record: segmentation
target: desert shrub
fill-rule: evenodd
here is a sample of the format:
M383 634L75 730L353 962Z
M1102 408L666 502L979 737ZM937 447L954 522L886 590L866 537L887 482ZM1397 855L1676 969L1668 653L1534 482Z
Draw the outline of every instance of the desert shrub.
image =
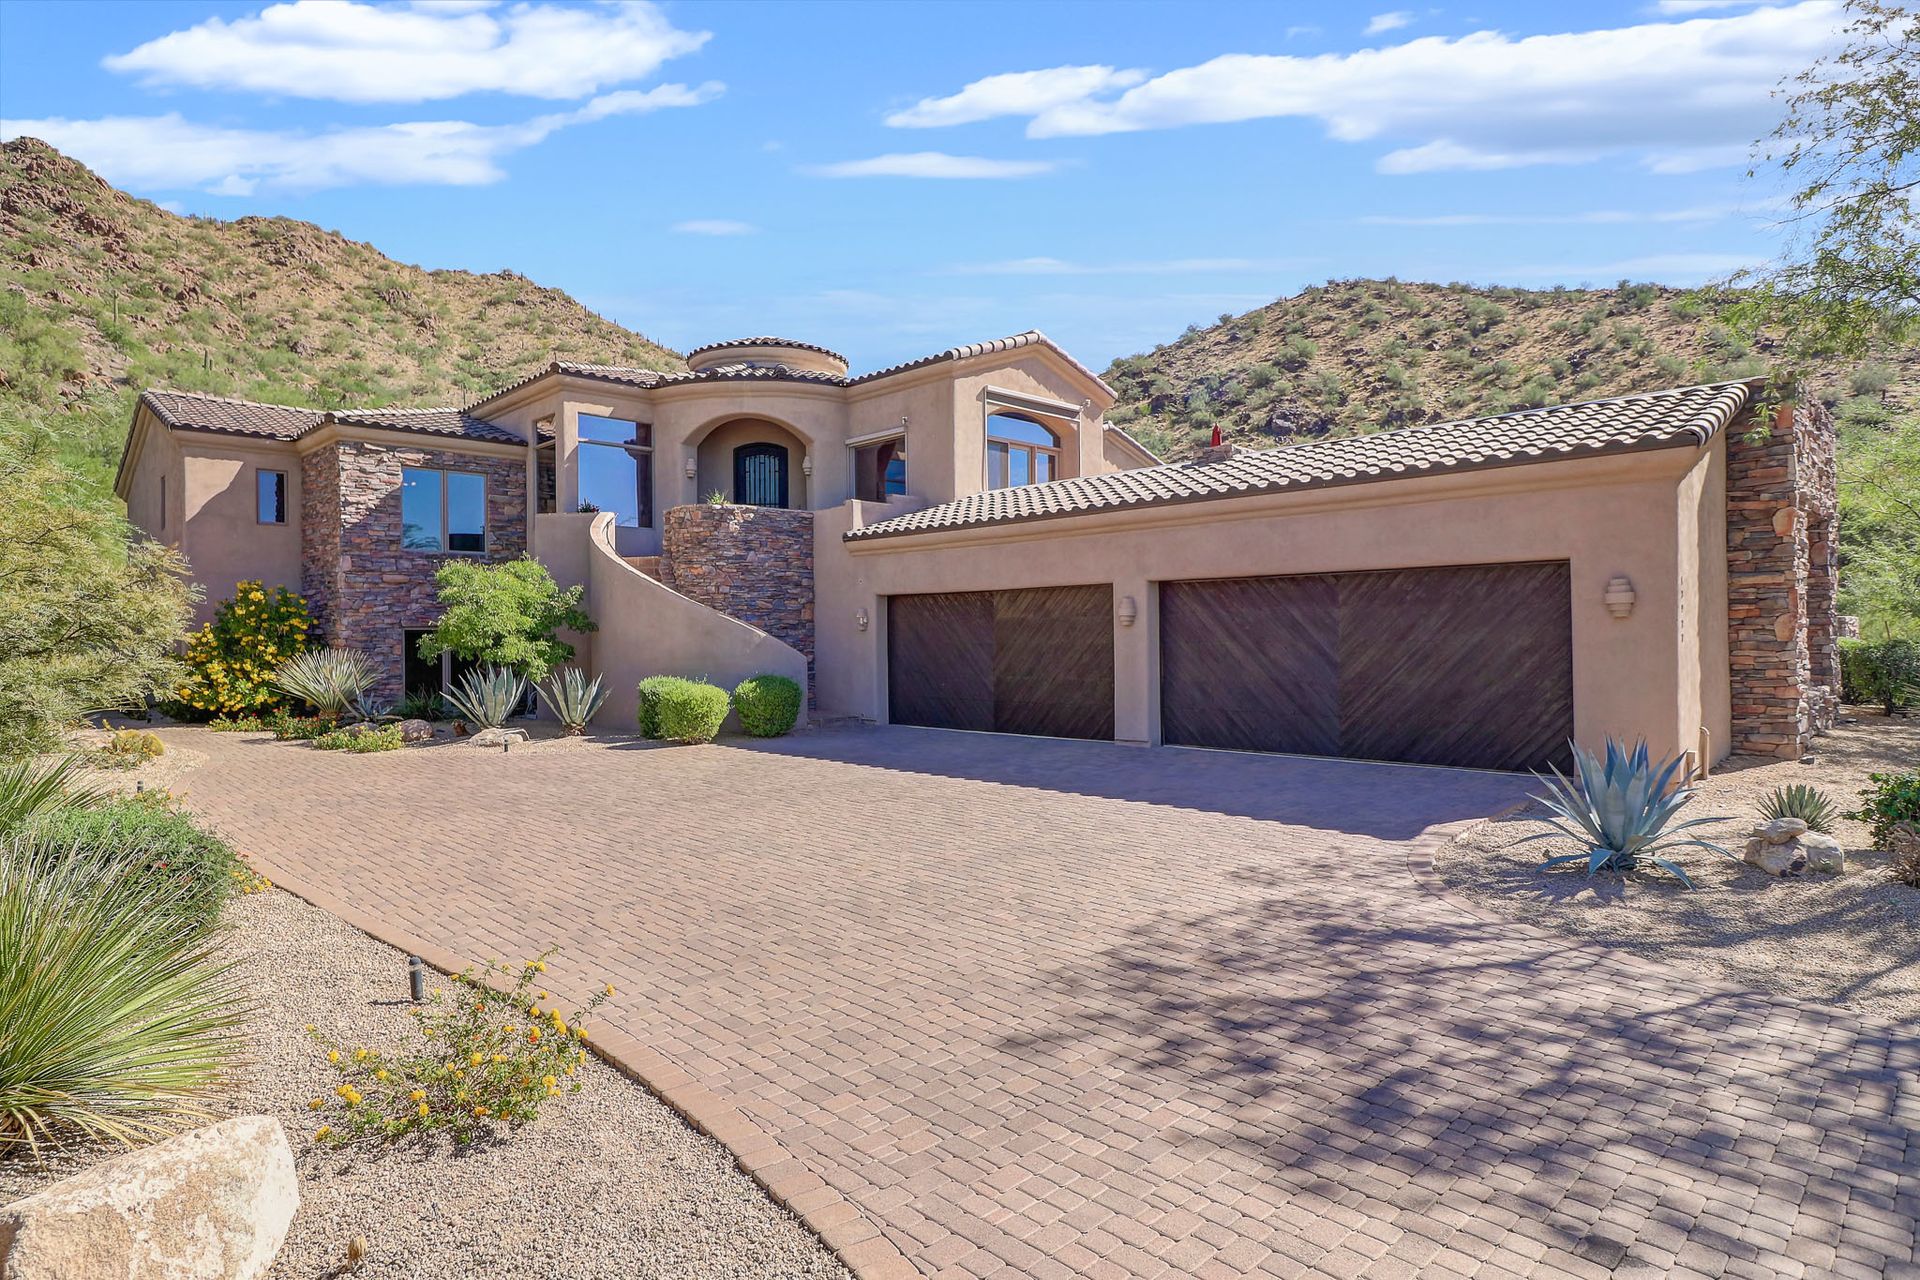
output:
M62 807L40 817L25 829L33 847L50 859L77 857L111 866L150 887L156 903L164 903L187 923L200 930L211 929L245 869L228 843L200 827L163 792L147 792L132 796L111 798L85 808Z
M286 704L286 691L274 681L276 673L287 660L306 650L312 622L304 598L282 586L269 589L256 580L238 583L234 597L219 605L212 620L188 637L184 655L188 676L175 691L175 697L193 711L222 715L267 713Z
M1486 298L1470 297L1465 300L1463 314L1466 331L1473 336L1483 335L1505 320L1507 312L1500 305Z
M360 702L377 681L378 675L370 660L357 650L330 648L300 653L283 663L272 676L277 687L315 709L324 719L337 720L342 713Z
M268 720L268 726L276 738L283 741L304 741L316 738L330 731L334 726L333 722L320 717L302 717L282 713Z
M0 850L0 1009L5 1011L5 1052L0 1054L0 1155L75 1136L129 1143L158 1137L208 1113L201 1101L219 1087L241 1046L239 990L228 967L217 960L208 935L183 923L192 911L180 900L194 892L184 878L152 878L144 866L105 862L93 856L44 857L32 843L17 838Z
M406 744L398 724L372 729L353 728L336 729L311 739L309 745L318 750L340 750L352 753L368 753L401 749Z
M165 746L155 734L142 730L124 730L113 733L108 742L95 751L94 758L102 766L118 769L132 769L165 754Z
M1861 364L1849 375L1847 383L1849 393L1854 396L1878 396L1885 392L1896 379L1896 372L1889 364L1879 360L1870 360Z
M1776 789L1762 803L1760 811L1763 820L1768 822L1781 818L1794 818L1805 822L1810 830L1827 834L1832 834L1832 822L1838 811L1831 798L1808 784L1790 784Z
M535 681L574 656L574 648L556 637L561 629L588 633L597 627L580 606L584 587L559 588L545 567L530 557L498 564L484 564L466 560L452 560L435 572L442 612L433 630L418 643L420 656L430 659L449 651L471 661L510 669Z
M1725 820L1721 817L1701 817L1670 826L1677 812L1690 801L1697 789L1687 777L1672 785L1685 757L1652 763L1644 740L1630 751L1609 737L1603 760L1575 745L1576 768L1572 780L1553 770L1551 778L1541 778L1547 793L1533 797L1553 812L1548 821L1556 830L1520 842L1564 836L1585 847L1577 853L1547 858L1542 867L1581 863L1589 877L1602 870L1621 874L1648 869L1664 870L1690 889L1695 886L1678 864L1658 853L1682 845L1703 847L1733 857L1726 849L1696 837L1680 837L1683 830Z
M1274 362L1282 369L1291 372L1299 372L1310 365L1317 353L1316 343L1302 336L1292 336L1281 343L1276 353Z
M569 734L582 734L607 697L602 677L596 675L590 679L577 667L568 667L551 675L537 687L538 695Z
M390 1141L414 1133L446 1133L459 1144L534 1120L544 1103L580 1088L577 1074L587 1060L585 1017L615 993L611 984L569 1015L561 1013L541 985L548 953L516 970L490 964L482 974L469 970L451 979L451 991L435 989L426 1005L412 1010L422 1042L410 1051L390 1054L366 1047L344 1047L309 1028L342 1080L330 1097L313 1097L307 1105L322 1121L313 1139L338 1146L357 1140Z
M273 727L273 720L268 717L248 714L236 716L219 716L208 722L207 727L214 732L255 732L268 730Z
M1840 646L1843 699L1858 704L1880 703L1888 716L1920 700L1920 642L1902 638L1880 641L1843 641Z
M396 713L403 719L416 719L435 721L448 718L448 709L443 694L425 687L407 691L395 708Z
M0 763L0 836L8 835L30 821L58 810L88 808L105 799L105 792L98 788L75 782L81 766L78 758L70 756L58 760L42 761L29 757L8 763Z
M1860 809L1846 816L1869 824L1873 848L1887 850L1892 848L1895 831L1904 824L1920 829L1920 771L1903 773L1874 773L1869 775L1872 785L1859 792L1863 802Z
M755 737L777 737L789 733L797 722L803 699L803 687L789 678L771 674L760 674L742 681L733 691L733 704L744 732Z
M707 742L716 737L728 711L727 692L709 683L670 676L655 676L641 680L639 687L639 718L642 735L650 738L686 742Z
M526 695L528 683L524 676L509 668L497 666L481 666L466 672L445 695L450 707L469 724L484 728L499 728L518 711Z

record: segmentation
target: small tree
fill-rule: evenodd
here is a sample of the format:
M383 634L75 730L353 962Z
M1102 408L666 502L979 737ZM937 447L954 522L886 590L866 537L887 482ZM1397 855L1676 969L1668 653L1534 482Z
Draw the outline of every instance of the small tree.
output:
M129 525L53 458L53 443L43 432L0 429L0 756L56 746L60 728L88 710L136 704L158 689L171 689L180 671L174 656L194 598L182 557L171 549L137 538Z
M448 562L435 574L443 611L433 630L419 642L419 655L429 659L449 651L469 660L511 669L533 681L543 679L553 668L573 658L574 648L556 637L561 629L587 633L597 626L579 606L584 590L579 585L561 591L544 566L529 557L491 565L462 560Z

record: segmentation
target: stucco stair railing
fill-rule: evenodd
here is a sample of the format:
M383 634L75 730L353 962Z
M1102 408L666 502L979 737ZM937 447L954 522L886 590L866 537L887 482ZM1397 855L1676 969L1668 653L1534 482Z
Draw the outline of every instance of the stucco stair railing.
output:
M637 567L614 549L614 514L599 513L587 531L586 606L599 627L592 637L593 667L605 680L609 698L598 722L611 730L635 724L638 680L660 673L705 679L728 689L756 673L784 675L807 687L807 660L801 652L762 630L683 595Z

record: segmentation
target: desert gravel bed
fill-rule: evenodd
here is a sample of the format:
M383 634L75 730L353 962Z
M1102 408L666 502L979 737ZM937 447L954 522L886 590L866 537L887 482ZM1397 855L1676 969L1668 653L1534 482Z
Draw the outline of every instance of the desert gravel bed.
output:
M1885 855L1868 849L1866 824L1841 818L1834 833L1848 853L1848 875L1776 879L1705 849L1682 848L1679 859L1701 887L1690 893L1663 875L1587 879L1579 868L1540 872L1542 858L1576 849L1566 838L1516 845L1524 837L1548 830L1536 805L1476 824L1436 853L1435 868L1449 889L1497 913L1753 987L1845 1007L1893 1021L1920 1020L1920 891L1892 880ZM1920 769L1920 717L1892 718L1850 706L1835 731L1817 739L1812 757L1794 762L1734 758L1705 782L1682 816L1729 815L1731 820L1691 832L1739 853L1762 800L1776 787L1794 782L1815 784L1849 812L1871 773Z
M227 911L228 941L257 1009L248 1026L252 1061L220 1109L223 1114L275 1113L286 1127L298 1157L302 1201L288 1240L271 1274L277 1280L339 1276L348 1240L364 1235L369 1254L352 1276L366 1280L465 1280L470 1277L560 1280L667 1278L678 1280L847 1280L849 1274L822 1244L742 1173L722 1146L698 1134L650 1094L597 1061L590 1064L581 1093L567 1096L507 1141L457 1152L449 1141L368 1155L312 1146L306 1100L329 1092L337 1080L303 1029L311 1022L341 1043L399 1048L417 1042L407 1012L404 956L288 893L276 890L239 899ZM0 1166L0 1204L30 1191L59 1172Z

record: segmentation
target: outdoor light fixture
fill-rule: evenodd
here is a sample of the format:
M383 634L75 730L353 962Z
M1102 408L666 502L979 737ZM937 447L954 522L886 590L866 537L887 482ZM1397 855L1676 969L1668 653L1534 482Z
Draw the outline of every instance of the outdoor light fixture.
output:
M1636 592L1629 578L1623 575L1617 575L1608 582L1603 598L1605 605L1615 619L1626 619L1632 611L1636 598Z
M870 620L867 610L860 608L855 611L854 620L857 630L864 632L868 629Z
M684 471L685 477L689 480L695 479L697 472L697 458L690 456L685 460Z
M801 467L803 474L810 477L813 469L813 462L810 454L803 456Z
M424 1002L424 971L422 959L416 955L408 955L408 971L410 995L413 1002L417 1004Z
M1123 627L1130 627L1134 625L1138 616L1138 610L1136 600L1131 596L1124 596L1119 600L1116 611L1118 620Z

